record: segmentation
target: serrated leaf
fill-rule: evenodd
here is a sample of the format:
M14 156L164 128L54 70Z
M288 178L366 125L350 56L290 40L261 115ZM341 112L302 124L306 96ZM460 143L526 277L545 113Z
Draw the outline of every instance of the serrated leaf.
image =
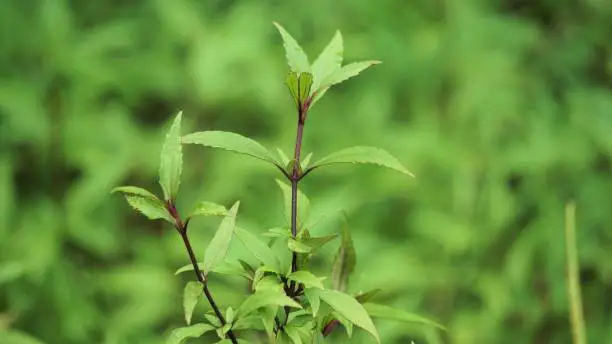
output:
M431 319L428 319L419 315L384 305L372 303L365 303L363 305L366 310L371 317L398 321L410 323L414 323L433 326L443 330L447 330L444 326Z
M413 177L415 176L410 172L394 157L386 151L382 149L374 147L357 146L355 147L347 148L331 154L319 160L310 167L309 170L329 165L343 163L351 163L355 164L359 163L380 165Z
M237 153L246 155L271 163L282 169L285 166L275 159L271 152L268 151L265 147L254 140L233 132L215 131L202 131L189 134L182 137L182 142L186 144L197 144L210 147L223 149Z
M203 292L203 286L201 282L195 281L188 281L184 288L183 303L184 310L184 314L187 325L190 325L193 313L196 306L199 298Z
M348 64L337 69L332 73L327 76L318 86L314 93L314 97L312 101L312 105L322 98L322 97L330 87L334 85L342 82L348 79L357 75L364 70L373 65L381 63L380 61L362 61Z
M204 258L204 264L203 271L205 275L223 261L230 246L231 241L235 228L236 216L240 203L238 200L228 212L228 213L222 221L217 231L207 247Z
M203 201L197 204L190 213L189 218L196 216L227 216L227 209L222 205L211 202Z
M313 88L316 90L323 81L327 77L341 67L341 65L343 58L343 40L340 31L336 31L334 35L326 47L322 51L312 65L312 71L314 78Z
M345 291L348 285L348 279L353 272L356 264L356 257L354 248L348 225L345 220L343 227L342 234L342 240L341 245L334 259L332 267L332 284L334 288L341 291Z
M182 112L179 112L174 121L166 137L161 154L161 161L159 171L159 182L163 191L165 200L175 200L179 188L182 169L182 150L180 134Z
M162 219L174 224L174 221L171 215L166 208L165 204L160 200L154 200L150 198L138 196L126 195L125 197L128 203L131 207L151 220Z
M286 59L289 66L291 70L299 73L304 72L310 72L310 64L308 58L306 54L295 39L278 23L274 22L274 24L279 32L282 38L285 51L286 55Z
M320 278L316 276L310 272L305 270L301 270L290 273L287 277L288 279L303 284L307 287L312 287L320 289L324 289L322 282L325 278Z
M298 188L297 201L297 218L298 230L300 229L303 223L306 219L308 214L309 206L309 200ZM283 194L284 200L285 217L287 224L291 224L291 213L292 191L290 186L277 179L277 182Z
M378 333L369 315L361 304L351 296L335 290L326 289L317 291L321 300L327 304L336 312L355 325L367 331L375 338L378 343L380 343Z
M262 307L271 305L280 306L287 306L295 308L302 308L299 304L292 299L285 295L281 293L273 291L265 290L266 291L257 292L249 296L241 305L236 312L236 317L243 317L258 309Z
M139 187L133 186L119 186L121 187L116 187L112 189L111 193L120 192L121 192L128 195L137 196L148 198L154 200L156 200L162 203L163 203L156 195L145 189Z
M377 288L364 293L361 293L355 296L356 300L361 303L363 304L367 302L373 298L376 295L382 291L382 289Z
M179 328L173 330L170 335L165 344L179 344L184 343L186 339L193 338L197 338L201 337L204 333L215 330L215 328L209 324L199 323L187 327L183 327Z
M265 265L280 271L280 265L278 260L271 248L254 235L247 231L241 228L236 228L236 235L238 239L242 242L246 249Z
M312 309L313 315L316 318L318 311L320 307L320 298L317 292L309 288L305 289L304 294L308 300L309 303Z

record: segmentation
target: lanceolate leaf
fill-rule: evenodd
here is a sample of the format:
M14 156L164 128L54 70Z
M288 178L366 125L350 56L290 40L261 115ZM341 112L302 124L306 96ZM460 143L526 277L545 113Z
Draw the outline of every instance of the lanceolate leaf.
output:
M277 269L277 271L280 271L280 265L278 260L273 250L269 247L257 237L249 232L241 228L236 228L236 235L238 239L242 242L246 249L250 252L259 260L265 265L272 268Z
M444 326L434 321L413 313L411 313L388 306L379 304L371 303L362 304L366 310L370 315L371 317L392 320L400 321L410 323L415 323L433 326L443 330L447 330Z
M320 307L320 297L318 293L309 288L305 289L304 294L308 300L309 303L312 309L313 317L317 317L316 316Z
M183 302L185 319L187 324L190 325L192 317L193 312L200 296L202 295L203 291L203 286L200 282L194 281L189 281L185 286L184 291L184 295Z
M265 290L251 295L243 302L236 312L236 317L239 318L243 317L247 315L255 310L265 306L271 305L280 306L289 306L295 308L302 308L299 304L292 299L285 295L281 293L275 291Z
M166 343L167 344L180 344L184 343L187 339L192 338L197 338L201 337L204 333L215 330L215 327L208 324L200 323L191 326L178 328L172 331Z
M312 104L316 103L326 92L330 87L334 85L342 82L348 79L357 75L364 70L373 65L381 63L379 61L363 61L349 64L337 69L332 73L326 76L324 80L319 84L315 90L315 95Z
M307 55L299 45L297 41L278 23L274 22L274 24L279 32L283 40L283 44L285 49L286 57L289 66L291 70L299 73L304 72L310 72L310 66Z
M136 210L144 215L148 218L152 220L159 219L163 219L173 224L174 224L174 220L166 208L165 204L161 201L157 199L153 199L146 197L136 196L130 195L126 195L125 197L129 205Z
M235 227L236 216L240 202L238 200L232 207L228 212L228 213L221 223L215 235L209 244L206 250L204 260L204 267L203 272L206 274L213 269L220 263L223 261L229 248Z
M313 89L317 90L318 86L322 83L325 78L340 68L343 57L343 40L340 31L336 31L332 39L317 58L312 65L312 71L314 79Z
M227 213L227 209L222 205L211 202L203 201L198 203L190 213L189 218L196 216L225 216Z
M279 148L277 148L277 151L280 158L280 162L285 166L290 162L290 160L284 152Z
M338 151L323 158L312 164L309 170L328 165L343 163L351 163L355 164L359 163L368 164L374 164L389 168L407 175L414 177L414 175L410 172L394 157L386 151L382 149L374 147L357 146Z
M341 245L335 257L332 267L332 284L334 288L341 291L345 291L347 287L349 278L354 270L356 262L356 257L354 248L348 225L345 220L342 232L342 240Z
M186 144L197 144L210 147L223 149L242 154L248 155L273 164L282 169L284 165L275 159L271 152L270 152L263 146L257 142L249 138L232 132L216 131L200 131L182 137L182 142Z
M135 196L139 196L151 199L152 200L157 200L161 202L156 195L145 189L139 187L133 186L120 186L122 187L117 187L112 190L111 193L120 192L121 192L125 194Z
M360 303L351 296L334 290L319 290L318 293L322 301L328 304L332 309L352 323L370 333L376 340L380 344L380 340L377 331L369 315Z
M159 171L159 182L163 191L165 200L174 200L178 191L182 168L182 151L180 135L181 122L182 112L179 112L166 136L165 142L162 148L161 157L161 161Z
M307 287L312 287L320 289L324 289L322 282L324 278L320 278L316 276L310 272L305 270L300 270L287 275L287 279L298 282L303 284Z
M297 205L297 215L298 231L305 220L308 214L309 206L309 200L298 188ZM284 197L285 209L285 217L288 225L291 223L291 201L292 203L291 187L288 185L277 179L277 182L282 192Z

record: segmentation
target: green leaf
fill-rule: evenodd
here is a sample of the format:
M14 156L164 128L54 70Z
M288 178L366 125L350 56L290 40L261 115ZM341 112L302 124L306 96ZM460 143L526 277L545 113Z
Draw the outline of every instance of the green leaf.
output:
M241 266L235 263L229 262L222 262L210 271L216 273L241 276L251 280L252 276L249 272L244 270ZM185 272L194 270L193 264L188 264L180 268L175 271L175 275ZM204 262L199 262L198 265L199 269L202 270L204 269Z
M223 220L213 238L210 242L206 250L204 260L204 267L203 271L205 275L223 261L230 246L231 241L235 228L236 216L240 203L238 200L228 212L228 213Z
M324 344L325 342L325 338L319 330L315 329L313 336L313 344Z
M355 296L356 300L362 304L367 302L371 299L376 295L382 291L382 289L377 288L364 293L361 293Z
M283 166L286 166L290 161L290 160L286 154L279 148L277 148L277 151L280 158L281 163L282 161Z
M348 285L348 279L353 272L356 264L356 257L354 248L347 222L345 221L343 226L342 235L342 241L333 263L332 268L332 284L334 288L341 291L345 291Z
M338 237L337 233L332 235L325 236L319 237L306 237L298 238L299 243L309 248L309 252L313 252L320 248L327 243L334 239Z
M262 307L271 305L280 306L287 306L295 308L302 308L299 304L292 299L285 295L274 291L266 290L265 291L257 292L249 296L241 305L237 311L236 318L243 317L258 309Z
M334 85L342 82L348 79L357 75L364 70L373 65L382 63L379 61L364 61L349 64L337 69L318 84L312 104L313 104L320 100L329 88Z
M299 73L304 72L310 72L310 64L308 58L306 54L295 39L278 23L274 22L274 24L279 32L282 38L288 64L292 71Z
M355 164L360 163L374 164L389 168L407 175L414 177L414 175L410 172L394 157L386 151L382 149L374 147L357 146L338 151L327 156L314 163L309 169L310 170L320 167L334 164L345 163L351 163Z
M300 339L299 331L295 328L291 326L286 326L284 329L285 334L288 336L293 344L302 344L301 337Z
M199 298L203 292L203 286L201 282L195 281L189 281L185 286L184 291L183 304L184 308L184 312L185 318L187 325L190 325L192 317L193 312L197 304Z
M285 166L275 159L271 152L270 152L263 146L254 140L238 134L230 132L218 131L202 131L189 134L182 137L182 142L186 144L197 144L210 147L223 149L250 156L273 164L282 169Z
M369 332L376 340L380 344L380 340L377 331L370 317L362 305L351 296L335 290L319 290L318 293L321 299L331 307L335 311L342 316L355 325Z
M371 317L398 321L410 323L414 323L432 326L443 330L447 330L444 326L431 319L428 319L419 315L401 310L388 306L379 304L371 303L365 303L363 306L370 315Z
M236 320L232 329L237 331L240 330L244 330L248 329L255 330L264 330L264 327L259 315L252 315L254 316L249 316L239 319Z
M306 72L298 73L294 72L290 72L286 78L285 83L287 86L296 106L297 110L300 111L311 93L313 78L312 74Z
M266 291L274 291L282 293L283 291L283 285L279 279L276 275L267 275L258 280L256 284L254 282L253 289L257 292Z
M235 312L234 310L230 305L226 311L226 322L230 324L231 324L234 322L235 318Z
M44 342L37 338L31 335L21 331L15 330L8 328L9 329L2 328L0 331L0 343L5 344L44 344Z
M320 298L318 293L314 292L313 291L312 289L308 288L306 289L305 289L304 293L312 309L313 315L313 317L316 317L319 309L320 307Z
M316 91L326 77L327 77L341 67L341 65L343 58L343 40L340 31L336 31L333 37L317 58L312 65L312 71L314 78L314 83L313 87Z
M280 265L278 260L271 248L254 235L247 231L241 228L236 228L236 235L238 239L242 242L246 249L265 265L280 271Z
M163 191L165 200L175 200L179 188L182 169L182 150L180 134L182 112L179 112L174 121L166 137L161 153L161 161L159 171L159 182Z
M187 327L183 327L179 328L173 330L170 335L165 344L179 344L184 343L186 339L193 338L197 338L201 337L204 333L215 330L215 328L209 324L199 323Z
M298 90L300 104L303 105L306 101L310 95L313 81L313 78L312 74L308 73L301 73L299 77Z
M145 189L139 187L133 186L122 186L114 188L110 193L121 192L125 194L134 196L138 196L151 199L152 200L156 200L163 203L158 197L149 191Z
M300 270L292 273L287 276L288 279L304 284L307 287L312 287L320 289L324 289L322 282L325 278L323 277L321 278L316 276L310 272L305 270Z
M288 238L288 247L292 252L303 253L310 253L312 250L312 248L302 242L292 238Z
M308 214L309 206L309 200L298 188L297 203L297 218L298 230L300 229L303 223L306 219ZM282 191L284 198L285 208L285 217L287 224L291 224L291 213L292 191L290 186L277 179L277 182Z
M174 224L174 220L171 215L168 211L165 205L162 201L158 199L154 200L147 197L135 196L129 195L124 196L131 207L145 216L151 220L162 219Z
M222 205L211 202L203 201L197 204L190 213L188 217L191 218L195 216L227 216L227 209Z
M301 160L301 166L302 170L306 170L307 169L313 154L312 152L307 155L306 156L305 158Z
M204 316L206 319L214 328L218 328L222 326L222 325L219 319L215 313L211 311L210 313L205 313Z

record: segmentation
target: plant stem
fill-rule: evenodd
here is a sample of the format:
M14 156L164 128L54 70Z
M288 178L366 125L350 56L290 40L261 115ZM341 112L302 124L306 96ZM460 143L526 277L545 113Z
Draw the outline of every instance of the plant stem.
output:
M203 272L199 268L196 257L189 239L187 235L187 228L188 222L183 225L179 218L176 218L177 222L177 229L178 229L188 253L191 262L194 268L194 271L199 282L203 283L203 290L206 297L213 310L223 326L227 323L224 317L216 303L208 287L207 279ZM227 334L233 344L238 344L237 339L234 334L230 329ZM182 227L180 230L178 226ZM176 213L176 210L173 212Z
M304 122L302 119L302 114L300 110L297 128L296 140L294 154L294 164L291 179L291 229L292 237L295 239L297 235L297 202L298 186L300 178L299 170L300 166L300 156L304 126ZM292 272L298 271L297 262L297 252L292 252ZM291 289L294 289L294 284L292 282Z
M576 239L575 218L576 206L573 202L566 205L565 225L567 265L568 289L568 295L570 303L570 322L573 340L573 344L586 344L586 337L584 319L581 295L579 276L579 266Z

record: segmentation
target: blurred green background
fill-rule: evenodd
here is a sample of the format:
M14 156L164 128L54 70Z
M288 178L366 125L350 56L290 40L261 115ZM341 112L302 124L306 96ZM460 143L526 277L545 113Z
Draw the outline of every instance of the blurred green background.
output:
M612 3L608 0L515 0L311 1L307 2L158 0L90 1L46 0L1 0L0 7L0 334L1 343L95 343L114 344L161 343L172 328L182 325L182 286L191 275L173 276L175 269L189 262L175 232L161 222L150 222L133 212L119 195L108 194L112 187L129 183L160 192L156 177L161 145L171 119L179 110L184 110L184 133L200 130L229 130L255 138L267 146L292 151L296 118L283 80L287 70L281 40L271 21L280 21L300 42L313 60L338 28L344 34L346 62L376 58L384 63L333 89L311 110L303 148L317 157L351 145L374 145L387 149L418 176L414 179L371 166L344 166L315 172L302 185L317 209L343 209L348 212L358 257L357 273L351 281L351 291L385 287L380 301L436 319L450 328L447 334L391 322L377 321L383 343L571 343L565 270L564 206L576 199L580 271L588 336L591 343L612 343ZM188 145L179 204L185 211L198 199L230 204L242 200L239 221L255 233L282 224L282 198L275 181L279 172L253 159ZM244 291L232 280L215 278L210 288L223 306L238 305ZM191 233L200 257L218 220L194 220ZM331 219L312 231L316 234L337 233L337 221ZM354 343L368 343L368 337L357 331ZM332 342L347 342L341 330ZM319 261L317 273L329 273Z

